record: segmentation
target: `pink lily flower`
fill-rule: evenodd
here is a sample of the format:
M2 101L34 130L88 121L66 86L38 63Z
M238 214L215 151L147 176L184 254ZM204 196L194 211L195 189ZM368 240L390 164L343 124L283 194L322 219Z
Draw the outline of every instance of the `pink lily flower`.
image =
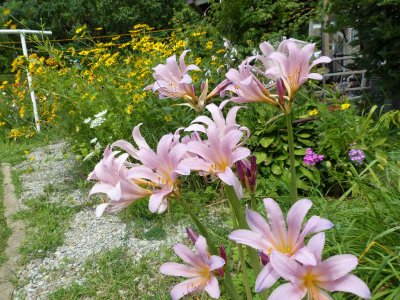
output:
M307 246L312 251L318 262L314 265L302 265L283 254L275 251L271 255L271 263L275 271L283 278L289 281L275 289L270 296L268 300L279 300L283 299L294 300L301 300L307 295L308 300L333 299L325 291L333 292L335 291L350 292L364 299L371 299L371 294L365 282L358 277L349 273L356 268L358 261L356 256L347 254L334 256L322 261L322 253L325 241L325 233L319 233L310 239Z
M190 278L182 282L173 287L171 291L171 296L173 300L178 300L190 293L206 291L210 297L216 299L220 297L220 290L217 279L213 272L225 265L224 259L216 255L210 255L207 249L207 244L205 239L203 236L199 236L195 243L195 252L192 252L189 248L182 244L176 244L174 247L174 252L188 265L170 262L162 264L159 271L164 275L179 276Z
M133 137L139 148L137 149L130 143L122 140L115 142L112 146L116 146L121 148L128 152L131 156L142 163L142 165L134 165L129 171L128 178L137 184L146 187L152 191L149 201L149 210L154 213L162 213L168 208L168 197L179 195L179 175L190 175L190 169L183 161L187 153L187 146L179 142L179 133L163 135L158 144L156 152L149 147L140 132L141 123L133 129Z
M235 230L229 236L230 239L241 244L247 245L269 256L274 251L279 252L302 263L306 263L310 265L315 265L317 261L311 250L304 246L304 241L305 237L312 234L332 228L333 224L328 220L313 215L302 228L302 223L306 214L312 206L312 202L307 199L303 199L296 202L289 211L286 218L287 226L280 208L278 204L271 198L264 198L264 203L269 221L269 225L266 221L259 213L249 209L246 210L246 217L250 230ZM256 291L259 292L272 286L280 277L271 264L267 263L258 276L256 280Z
M227 114L226 119L221 111L230 100L224 100L218 107L214 104L210 104L205 107L211 113L212 119L206 116L201 116L197 117L192 121L190 126L185 129L185 131L191 131L198 132L207 133L206 126L211 126L215 125L219 132L220 136L227 134L230 130L234 129L239 130L245 133L245 138L248 138L250 136L250 132L248 128L237 124L236 119L237 113L243 106L235 106L230 109ZM243 141L241 144L245 143Z
M159 98L171 98L173 99L184 98L190 101L194 100L196 98L194 88L192 84L192 78L186 73L191 70L200 70L199 67L193 64L187 66L184 61L186 55L189 50L185 50L180 56L179 61L179 66L176 60L176 56L174 55L168 58L165 65L163 64L159 64L154 68L155 72L153 75L155 83L146 87L145 90L151 89L154 93L159 93Z
M231 101L239 103L258 102L262 102L271 104L276 107L280 107L278 103L272 96L270 92L266 86L258 80L256 76L251 72L250 60L244 60L240 65L238 69L231 69L227 72L226 76L231 83L231 84L227 86L225 90L233 91L237 96L230 99Z
M105 193L111 200L107 203L100 204L96 209L96 217L100 217L106 209L109 212L114 213L119 211L131 204L137 200L145 197L153 193L149 190L141 187L129 179L129 170L124 165L124 164L129 154L123 154L118 157L115 156L120 152L116 151L112 152L111 147L106 147L103 158L95 167L93 172L89 173L88 180L96 180L98 181L89 192L89 196L96 193Z
M311 69L315 66L322 63L330 63L331 59L327 56L323 56L315 60L310 65L310 60L314 52L315 44L308 44L301 48L299 48L295 42L290 40L284 40L279 46L277 52L273 52L273 47L267 42L262 43L260 46L261 51L263 52L264 56L257 56L258 59L262 61L266 69L265 74L266 76L275 80L282 79L290 100L293 101L295 94L302 84L308 79L322 80L322 75L315 73L310 73Z
M201 122L204 124L193 124L186 129L186 131L196 130L204 133L208 136L208 141L192 141L188 143L188 151L197 155L198 157L187 158L184 161L190 169L200 171L204 174L210 174L218 177L229 186L233 186L239 198L243 197L243 189L238 179L232 170L232 168L236 162L245 158L250 155L250 150L241 146L241 141L243 136L243 132L234 120L236 116L237 108L232 108L229 112L225 121L220 109L215 104L211 104L206 107L212 114L213 120L205 116L198 117L194 121Z
M151 90L155 93L158 93L160 99L169 98L175 99L182 98L187 102L180 105L186 105L198 111L201 111L210 99L220 94L222 94L225 88L230 83L225 79L208 94L208 80L202 82L201 89L201 95L197 97L194 85L192 83L192 79L188 73L189 71L193 70L200 71L199 67L193 64L187 66L184 61L185 56L189 50L185 50L180 56L179 61L179 66L176 60L176 56L174 55L168 58L165 65L163 64L159 64L154 68L155 72L153 76L156 81L151 85L147 86L144 90Z

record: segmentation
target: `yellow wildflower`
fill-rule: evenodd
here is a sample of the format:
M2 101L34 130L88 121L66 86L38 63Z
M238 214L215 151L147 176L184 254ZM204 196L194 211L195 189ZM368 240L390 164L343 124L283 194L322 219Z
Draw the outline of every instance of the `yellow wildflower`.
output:
M131 105L128 105L126 109L126 113L129 115L132 114L133 110L133 105L129 104Z
M202 60L202 58L201 57L197 57L195 60L195 65L200 65Z
M101 27L97 27L96 29L95 27L95 31L100 31L104 28Z
M15 139L22 136L22 132L19 130L14 128L10 130L9 136L10 138L14 138Z
M75 33L78 34L87 28L87 26L85 25L82 26L76 29Z
M10 9L5 9L3 12L4 17L5 16L9 14L10 14Z
M0 127L4 126L6 123L1 121L0 122Z
M348 103L343 103L345 104L341 104L340 110L344 110L348 109L351 105Z
M168 114L164 116L164 120L167 122L171 122L173 118L172 117L170 114Z
M212 49L213 47L213 41L207 41L206 44L206 49Z
M24 118L25 112L25 107L26 106L22 105L19 111L19 114L21 118Z
M319 111L316 109L314 109L309 112L309 116L314 116L319 114Z

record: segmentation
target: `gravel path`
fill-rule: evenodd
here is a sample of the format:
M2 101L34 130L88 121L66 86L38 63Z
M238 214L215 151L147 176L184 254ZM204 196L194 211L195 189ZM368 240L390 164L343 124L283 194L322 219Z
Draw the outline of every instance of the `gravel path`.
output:
M138 261L149 252L168 247L183 239L185 231L183 225L172 225L166 229L168 238L164 240L148 240L135 238L124 223L116 216L106 215L99 219L94 218L94 208L80 211L75 214L67 232L64 244L44 258L32 261L22 269L19 275L19 284L27 283L14 292L14 299L46 299L47 294L61 287L66 287L74 281L83 283L86 278L82 278L84 262L93 255L104 250L124 246L131 252L134 261ZM52 183L51 202L59 202L59 198L63 199L63 186L70 176L74 166L73 161L66 159L62 153L66 151L67 144L63 143L57 143L37 150L31 153L35 158L27 161L18 166L17 169L22 170L32 167L32 171L21 176L22 186L21 202L30 197L36 197L45 192L47 184ZM87 197L76 191L74 193L76 197L70 204L83 203Z

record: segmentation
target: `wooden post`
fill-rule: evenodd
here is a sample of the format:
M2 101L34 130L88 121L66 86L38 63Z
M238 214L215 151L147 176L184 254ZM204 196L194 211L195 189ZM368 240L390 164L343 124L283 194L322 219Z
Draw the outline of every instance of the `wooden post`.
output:
M0 34L19 34L20 36L23 53L23 54L27 59L28 57L28 53L26 43L25 34L34 34L51 35L52 33L53 32L49 31L27 30L13 29L2 29L4 30L0 30ZM32 84L32 78L28 67L27 71L27 75L28 85L32 102L35 122L35 127L38 132L40 132L40 122L35 93Z

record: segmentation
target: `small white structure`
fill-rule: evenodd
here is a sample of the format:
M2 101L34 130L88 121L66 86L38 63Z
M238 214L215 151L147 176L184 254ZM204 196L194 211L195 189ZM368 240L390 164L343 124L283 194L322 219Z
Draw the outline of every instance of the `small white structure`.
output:
M28 53L26 43L25 34L30 34L52 35L51 31L28 30L22 29L1 29L0 34L19 34L20 36L22 46L23 54L27 59L28 57ZM37 131L40 132L40 126L39 117L35 95L34 90L32 86L32 80L31 73L30 75L28 68L27 70L27 76L31 99L33 104L33 108L35 121L35 126Z

